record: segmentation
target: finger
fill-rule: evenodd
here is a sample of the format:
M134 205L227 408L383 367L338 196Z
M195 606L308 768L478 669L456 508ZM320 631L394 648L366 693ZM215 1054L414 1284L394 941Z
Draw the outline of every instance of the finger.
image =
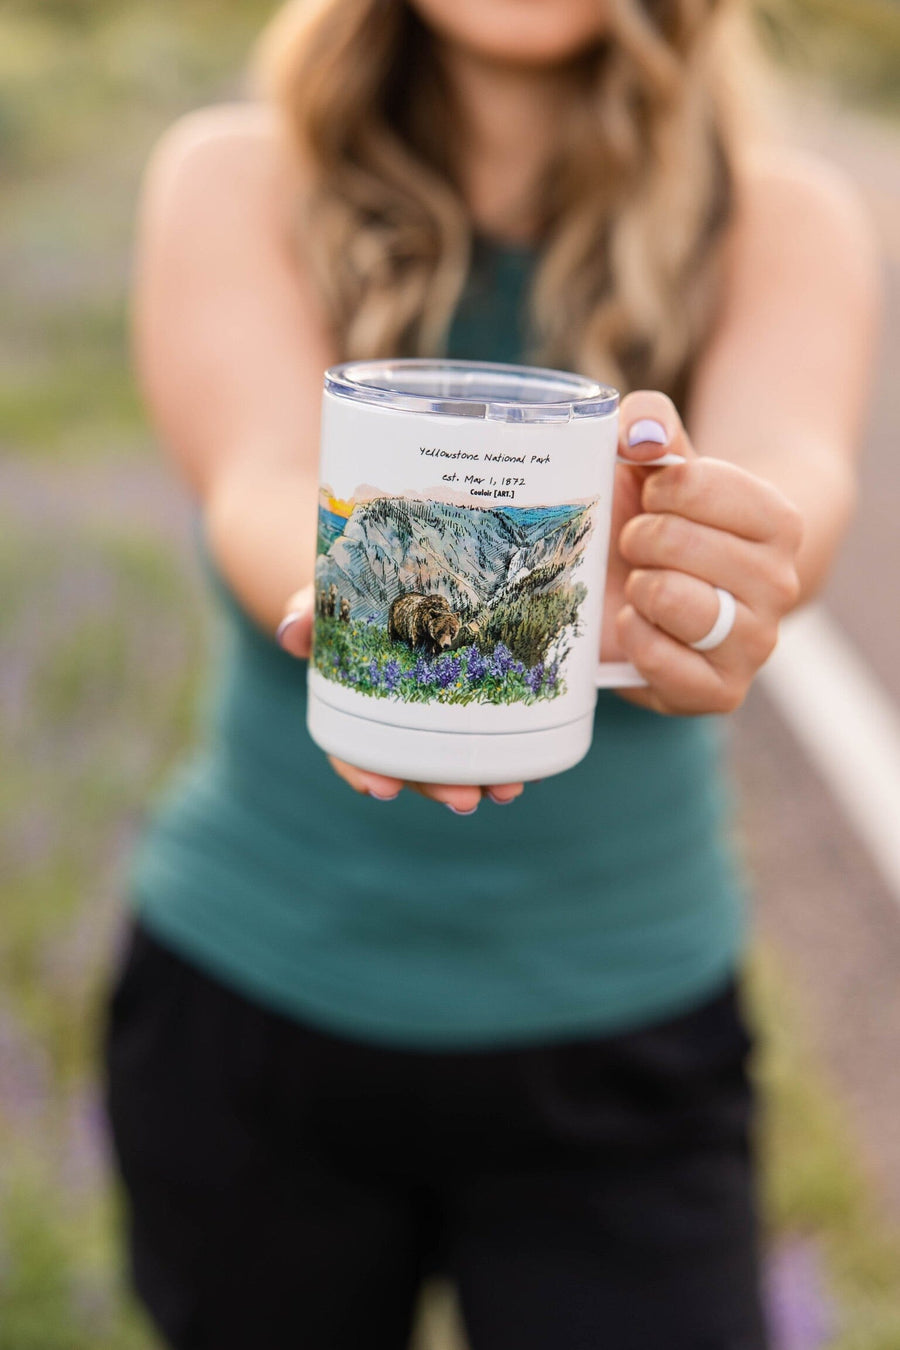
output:
M791 602L789 594L790 569L780 567L778 558L766 545L742 539L728 532L692 521L672 513L635 515L623 528L619 537L619 548L622 555L633 568L672 568L730 590L734 596L756 611L775 610L782 614Z
M404 785L401 779L360 769L329 754L328 759L334 770L352 789L361 794L367 794L381 801L392 800L400 793Z
M484 789L485 795L497 805L506 805L516 800L524 791L524 782L514 784L492 785Z
M617 635L627 656L649 683L649 693L643 701L660 711L684 714L722 713L733 711L741 702L744 685L727 679L713 663L653 625L628 603L617 616Z
M674 403L668 396L659 391L641 390L627 394L620 405L620 423L618 453L639 467L642 460L652 460L668 453L678 454L689 460L696 456Z
M329 760L336 772L357 792L370 795L379 800L393 800L404 786L435 802L453 807L458 813L468 814L478 807L483 791L479 786L431 784L411 781L404 784L403 780L360 769L329 755ZM503 791L523 788L521 784L503 785Z
M308 658L310 653L312 633L314 601L314 584L309 584L295 592L287 602L285 614L275 633L276 639L285 651L298 658Z
M646 513L670 512L757 542L771 542L782 536L788 544L798 543L799 513L775 486L728 461L700 457L686 464L671 466L647 477L642 488L642 506Z
M451 808L458 814L473 814L482 799L482 790L480 786L460 785L451 785L409 781L408 786L422 796Z
M635 569L629 574L624 592L630 603L643 618L680 642L688 645L700 640L710 632L719 615L719 600L714 587L706 582L679 571L660 569ZM773 651L777 635L777 623L763 621L741 602L737 602L737 609L733 629L720 645L704 655L718 665L735 665L756 670Z
M406 785L426 797L452 807L461 814L473 813L484 794L498 805L509 804L522 794L525 785L521 782L494 785L484 788L465 785L447 785L418 782L411 782Z
M286 605L286 612L297 610L303 611L307 608L313 608L314 590L314 584L312 581L295 591L289 598Z

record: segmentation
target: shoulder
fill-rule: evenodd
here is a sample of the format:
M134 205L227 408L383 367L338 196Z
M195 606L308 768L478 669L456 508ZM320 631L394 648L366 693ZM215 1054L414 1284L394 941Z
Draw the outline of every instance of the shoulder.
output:
M736 163L736 212L732 237L733 263L738 272L759 279L761 271L774 274L787 268L800 269L800 276L838 277L870 292L876 290L880 250L874 223L862 193L850 175L835 163L815 153L795 146L755 146L744 151Z
M218 105L196 110L180 118L164 132L154 147L150 160L150 168L159 174L176 174L188 167L214 174L233 173L260 175L287 172L289 167L296 167L286 126L273 107L261 101Z
M866 200L850 175L829 160L804 150L779 146L745 152L737 167L737 208L727 237L722 303L692 385L690 414L701 438L716 443L733 442L730 456L748 464L759 451L749 443L783 435L785 426L801 429L801 442L817 437L825 444L837 444L842 454L859 441L859 426L869 389L882 300L881 250Z
M275 222L302 186L301 165L287 131L274 109L260 102L206 107L180 118L159 139L151 153L144 176L142 200L143 215L159 223L175 223L179 229L201 228L214 221L218 232L234 222L264 213Z
M824 226L829 233L840 231L849 242L863 243L871 238L873 231L870 216L861 192L851 176L836 163L813 152L798 147L757 145L744 151L737 161L738 201L745 215L759 225L791 222L795 233L812 233Z

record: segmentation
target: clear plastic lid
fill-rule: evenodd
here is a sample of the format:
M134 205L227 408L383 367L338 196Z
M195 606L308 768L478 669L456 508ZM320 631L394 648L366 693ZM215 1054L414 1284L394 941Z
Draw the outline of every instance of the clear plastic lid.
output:
M325 390L338 397L392 409L428 414L521 423L566 422L572 418L609 416L618 407L619 393L614 389L573 373L522 365L447 359L409 359L344 362L325 371Z

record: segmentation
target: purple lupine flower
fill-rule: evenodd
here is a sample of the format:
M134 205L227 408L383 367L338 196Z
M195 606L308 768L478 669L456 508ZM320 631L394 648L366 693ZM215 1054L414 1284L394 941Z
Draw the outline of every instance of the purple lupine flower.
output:
M390 693L394 692L401 677L399 660L392 659L387 662L384 671L384 685L386 690Z
M370 681L373 687L377 687L380 683L381 677L377 662L373 657L369 664L368 672Z
M513 673L520 674L524 673L526 669L525 665L520 661L515 661L512 666L511 669Z
M560 663L557 659L550 666L546 673L546 683L548 688L552 690L555 687Z
M465 651L467 666L467 673L470 683L475 683L483 678L488 668L488 663L475 646L471 645Z
M0 1005L0 1105L6 1118L14 1124L21 1124L23 1128L33 1128L43 1117L51 1098L51 1071L48 1056L42 1047L32 1042L11 1012Z
M504 643L499 642L495 644L494 651L489 661L490 673L501 678L508 674L513 664L512 653Z
M832 1343L837 1329L836 1307L824 1275L820 1250L807 1241L794 1239L779 1245L770 1253L764 1268L764 1294L768 1321L774 1344L784 1350L823 1350Z
M525 682L528 688L536 695L539 691L543 682L544 676L544 666L542 660L525 673Z
M65 1189L71 1193L82 1194L94 1192L103 1179L107 1160L108 1143L105 1118L95 1088L75 1090L68 1104L65 1142L60 1157L60 1178Z
M435 664L435 674L439 687L446 688L458 678L461 668L461 661L459 657L447 658Z
M419 685L429 683L432 678L433 674L432 666L424 656L419 656L413 671L414 678Z

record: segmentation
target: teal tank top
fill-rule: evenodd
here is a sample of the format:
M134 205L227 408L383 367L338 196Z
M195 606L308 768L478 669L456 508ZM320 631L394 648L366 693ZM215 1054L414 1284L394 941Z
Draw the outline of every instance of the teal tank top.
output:
M147 928L184 956L261 1003L327 1030L384 1043L435 1048L512 1044L629 1029L688 1008L726 982L740 957L746 925L744 895L727 840L728 803L719 766L719 728L713 718L667 718L637 708L606 691L597 698L592 749L575 768L528 787L511 806L484 799L474 815L463 818L407 789L389 805L354 792L334 772L306 730L306 664L289 657L251 622L210 565L219 628L198 747L172 779L143 836L133 868L132 898ZM533 258L530 250L480 242L449 336L450 356L519 361L525 351L523 298Z

